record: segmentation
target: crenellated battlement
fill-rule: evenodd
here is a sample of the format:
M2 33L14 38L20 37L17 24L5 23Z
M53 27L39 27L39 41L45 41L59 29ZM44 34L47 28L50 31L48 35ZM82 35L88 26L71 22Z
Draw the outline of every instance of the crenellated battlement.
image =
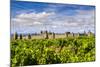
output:
M17 39L49 39L62 38L73 37L86 36L94 36L94 34L93 33L89 31L88 33L84 32L85 33L75 33L71 32L73 33L70 32L66 32L61 34L62 33L57 33L45 31L41 31L40 33L30 34L30 33L24 36L22 35L24 34L17 34L17 33L16 31L12 37L12 38L16 40Z

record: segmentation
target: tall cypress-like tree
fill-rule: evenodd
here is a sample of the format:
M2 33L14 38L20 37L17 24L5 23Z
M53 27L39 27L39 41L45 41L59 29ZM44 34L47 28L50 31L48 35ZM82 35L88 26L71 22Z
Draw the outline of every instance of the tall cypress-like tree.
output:
M31 39L31 35L29 33L28 35L28 39Z
M24 38L23 37L21 33L20 35L20 39Z
M16 31L14 34L14 38L15 40L18 39L18 35Z
M45 31L45 36L46 34L45 39L46 39L50 38L48 36L48 31Z

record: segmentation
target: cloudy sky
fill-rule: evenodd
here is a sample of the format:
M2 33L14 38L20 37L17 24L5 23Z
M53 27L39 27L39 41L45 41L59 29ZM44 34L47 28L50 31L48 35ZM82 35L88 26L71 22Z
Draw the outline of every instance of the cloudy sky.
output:
M31 33L40 32L42 30L46 30L57 33L63 33L68 31L69 32L73 32L75 33L80 32L84 32L84 31L88 32L89 30L93 32L94 32L95 28L95 6L82 5L66 4L62 4L48 3L32 2L27 2L15 1L11 1L11 33L17 32L20 33Z

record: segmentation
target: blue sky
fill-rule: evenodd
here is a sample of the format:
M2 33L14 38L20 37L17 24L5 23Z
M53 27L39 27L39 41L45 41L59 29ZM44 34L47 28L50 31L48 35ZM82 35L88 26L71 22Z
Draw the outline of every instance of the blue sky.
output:
M66 4L49 3L33 2L29 2L15 1L11 1L11 33L17 32L20 33L31 33L40 32L42 30L46 30L57 33L63 33L68 31L69 32L73 32L75 33L80 32L84 32L84 31L88 32L89 30L93 32L94 32L95 28L95 6L82 5Z

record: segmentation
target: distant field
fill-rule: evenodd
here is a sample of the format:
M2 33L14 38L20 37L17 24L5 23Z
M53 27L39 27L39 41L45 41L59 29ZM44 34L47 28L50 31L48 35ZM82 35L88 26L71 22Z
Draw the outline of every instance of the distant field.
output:
M82 62L86 62L95 61L95 37L91 37L93 36L89 37L83 36L84 37L70 38L65 38L49 39L32 39L28 40L30 39L24 40L25 39L21 40L17 39L18 40L11 40L11 66L13 67L18 66L29 65L33 65L48 64L64 63L71 63Z

